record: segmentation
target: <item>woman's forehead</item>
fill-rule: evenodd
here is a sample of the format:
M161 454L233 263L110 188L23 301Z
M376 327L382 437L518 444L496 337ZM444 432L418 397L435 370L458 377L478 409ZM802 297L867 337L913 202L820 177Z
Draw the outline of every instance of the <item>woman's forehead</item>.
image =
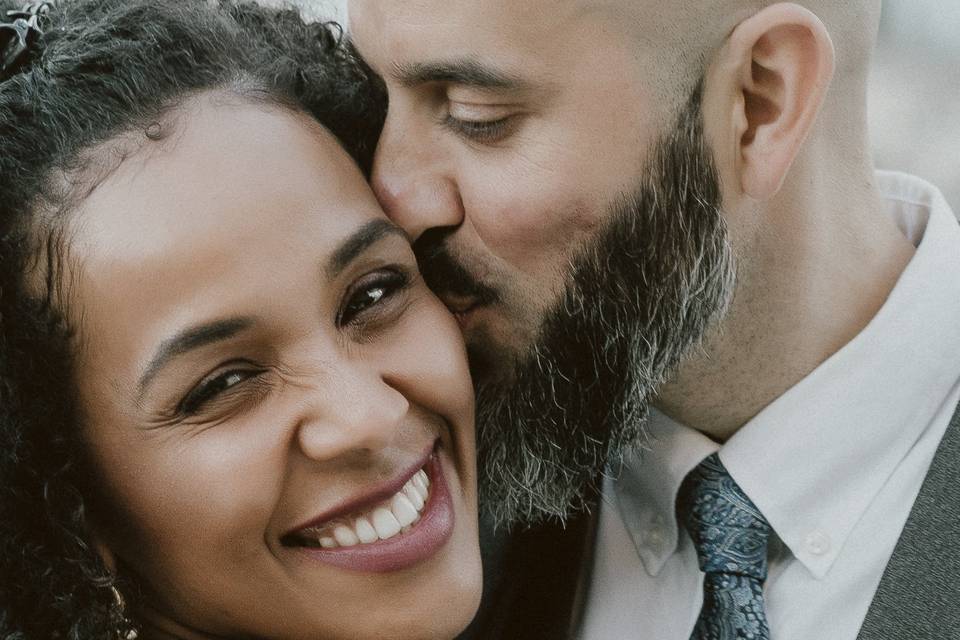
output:
M322 288L323 266L331 261L344 241L371 221L384 218L359 170L330 134L298 114L280 109L265 109L259 105L204 106L178 118L176 132L136 160L122 165L83 202L73 221L70 236L70 261L77 269L71 303L83 316L79 332L89 354L114 365L129 364L171 325L188 321L184 316L259 312L264 307L281 314L279 307L296 303L279 295L293 287L300 291Z
M78 208L72 242L80 260L91 267L98 262L140 264L155 256L199 259L207 252L228 250L239 242L252 246L286 242L313 229L312 243L321 254L328 243L333 248L337 238L379 211L373 196L356 166L331 135L306 116L283 109L253 104L221 104L210 101L197 101L179 114L170 133L159 140L143 142L146 149L127 159L88 196Z

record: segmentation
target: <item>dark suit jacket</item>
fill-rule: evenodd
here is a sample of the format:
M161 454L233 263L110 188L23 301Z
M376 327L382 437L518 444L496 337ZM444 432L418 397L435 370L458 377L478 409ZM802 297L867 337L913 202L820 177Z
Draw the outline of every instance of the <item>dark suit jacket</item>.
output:
M959 407L944 437L879 586L857 640L960 640L960 411ZM580 516L564 529L555 524L542 526L498 541L496 557L487 558L488 584L480 614L463 638L471 640L561 640L574 637L582 614L592 560L596 508L593 515ZM636 640L644 640L643 629L637 629Z

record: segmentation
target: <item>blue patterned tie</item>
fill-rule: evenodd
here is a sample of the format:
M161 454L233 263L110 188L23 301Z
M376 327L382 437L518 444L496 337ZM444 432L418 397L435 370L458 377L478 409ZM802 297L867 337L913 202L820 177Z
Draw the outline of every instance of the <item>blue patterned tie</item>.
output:
M726 471L718 456L714 454L708 457L688 475L681 486L678 498L678 512L696 547L700 568L704 573L704 603L690 640L769 640L770 633L764 609L763 584L767 576L767 547L771 528L755 506Z

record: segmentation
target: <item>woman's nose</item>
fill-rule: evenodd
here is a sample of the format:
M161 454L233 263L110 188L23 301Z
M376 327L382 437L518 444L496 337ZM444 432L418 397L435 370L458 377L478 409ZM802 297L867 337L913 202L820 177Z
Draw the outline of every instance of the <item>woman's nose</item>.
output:
M304 414L298 427L297 438L300 449L308 458L319 461L330 460L344 455L375 452L389 446L400 433L409 410L409 402L403 394L388 383L378 372L361 367L346 367L330 373L332 380L325 389L315 394L309 410Z

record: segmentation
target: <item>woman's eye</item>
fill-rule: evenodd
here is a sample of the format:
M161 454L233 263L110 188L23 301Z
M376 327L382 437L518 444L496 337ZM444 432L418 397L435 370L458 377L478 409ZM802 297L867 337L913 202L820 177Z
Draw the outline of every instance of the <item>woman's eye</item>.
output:
M196 385L178 405L178 414L189 416L197 413L209 402L251 378L261 375L262 371L254 369L229 369L209 376Z
M446 126L458 134L472 141L487 144L491 144L501 141L508 135L512 117L508 116L494 120L467 120L448 115L445 122Z
M338 325L345 326L356 320L362 315L388 300L407 286L409 279L404 273L390 270L382 270L363 277L350 289L338 317Z

